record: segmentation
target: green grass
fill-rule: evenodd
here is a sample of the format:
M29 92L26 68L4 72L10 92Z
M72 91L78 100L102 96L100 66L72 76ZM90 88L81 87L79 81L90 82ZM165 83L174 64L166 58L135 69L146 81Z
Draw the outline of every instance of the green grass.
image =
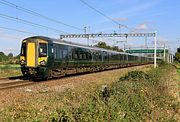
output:
M0 65L0 68L6 68L4 67L13 68L20 68L20 65L18 64L5 64L7 65L3 64L5 65Z
M176 67L178 75L178 80L179 78L178 82L178 86L180 89L180 62L175 62L172 64Z
M87 87L73 90L68 90L63 93L56 92L52 92L38 93L42 97L37 96L36 98L27 100L26 102L23 102L6 107L3 111L0 112L0 119L3 121L30 121L39 122L44 121L59 122L63 121L64 122L70 121L71 122L92 122L90 121L106 122L110 121L115 122L123 122L156 121L167 121L172 122L177 121L175 117L178 109L178 105L174 103L174 99L168 92L168 87L166 82L168 82L169 78L168 74L172 73L174 67L168 65L162 66L156 69L153 69L147 72L137 71L132 71L124 76L119 78L119 80L109 85L108 86L108 92L111 94L107 101L105 99L102 94L101 86L94 86L88 85Z
M16 64L14 65L0 65L0 77L8 77L21 75L20 67L21 66Z
M180 69L177 69L179 81L178 79L178 86L180 89Z

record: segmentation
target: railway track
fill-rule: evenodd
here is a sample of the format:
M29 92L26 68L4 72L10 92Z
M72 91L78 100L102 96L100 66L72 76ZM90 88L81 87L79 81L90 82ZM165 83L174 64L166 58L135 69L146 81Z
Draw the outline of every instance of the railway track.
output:
M26 78L22 76L15 76L17 77L2 78L0 78L0 91L3 90L12 89L16 88L23 87L35 84L42 83L43 83L43 81L37 82L34 81L29 78L26 77ZM58 77L54 78L48 80L48 82L51 82L53 80L59 80L60 78L63 79L72 77L76 77L88 74L100 72L98 71L94 72L91 72L87 73L89 72L84 73L72 74L65 76ZM114 68L117 69L121 69L131 67L136 67L134 66L126 66L128 67ZM103 72L111 70L114 70L112 69L106 69L108 70L100 71Z
M9 78L0 78L0 81L7 80L9 80Z
M24 77L22 76L16 76L12 77L0 78L0 82L4 80L13 80L20 79L24 79Z
M34 84L36 83L32 81L29 81L26 77L26 79L22 77L24 76L16 76L16 77L2 78L0 78L0 91L3 90L12 89L20 87L23 87Z

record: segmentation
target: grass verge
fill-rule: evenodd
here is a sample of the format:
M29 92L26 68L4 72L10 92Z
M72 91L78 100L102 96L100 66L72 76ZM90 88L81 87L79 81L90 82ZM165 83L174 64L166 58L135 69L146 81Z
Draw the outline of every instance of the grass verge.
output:
M178 86L180 89L180 69L177 69L177 70L179 77Z
M20 66L18 65L0 65L0 78L4 77L8 77L17 76L21 75Z
M102 122L107 121L126 121L130 121L134 122L141 121L177 121L177 114L179 109L178 107L179 105L171 94L169 94L168 83L174 75L173 72L175 68L169 65L165 65L147 72L137 71L132 71L127 74L119 79L118 81L108 85L106 92L102 92L101 86L86 85L88 86L86 87L73 90L68 90L63 93L54 92L50 93L45 92L41 95L47 94L47 97L39 97L35 99L20 103L12 105L0 112L0 119L3 121L42 121L62 122L71 121L81 122L98 121Z

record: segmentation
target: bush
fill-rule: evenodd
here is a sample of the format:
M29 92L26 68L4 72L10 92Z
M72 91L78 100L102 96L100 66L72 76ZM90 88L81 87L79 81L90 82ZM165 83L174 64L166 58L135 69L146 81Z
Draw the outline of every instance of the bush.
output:
M173 99L164 92L166 89L162 83L159 78L164 74L167 69L164 72L164 68L159 68L147 73L140 71L132 71L127 74L123 77L121 77L119 81L112 84L108 86L109 88L110 95L106 102L103 97L101 90L96 90L96 92L89 96L89 99L84 103L80 103L79 107L73 108L69 108L64 111L60 111L59 116L53 120L62 120L59 118L65 118L64 121L74 121L79 122L83 121L87 122L96 120L97 121L150 121L154 121L175 120L171 116L166 113L167 107L170 106L169 99Z
M166 66L156 68L151 70L147 72L137 71L138 70L129 72L124 76L119 79L119 81L113 83L107 86L107 91L110 95L103 95L103 92L99 86L95 91L80 91L74 92L70 90L63 94L50 98L48 102L46 99L46 106L49 106L49 108L45 110L45 109L41 111L41 114L30 114L31 118L35 121L39 120L44 121L61 122L83 122L96 121L105 122L110 121L114 122L127 121L137 122L142 121L175 121L174 117L173 119L174 114L167 113L170 111L172 112L177 111L177 104L172 104L173 99L167 92L167 88L164 82L167 79L164 79L167 73L171 72L172 67L168 65L164 65ZM23 107L23 115L20 120L24 121L26 113L33 113L40 113L38 108L32 108L35 104L30 104L33 106ZM41 104L45 102L42 99L42 103L38 103ZM20 118L15 118L14 121L19 119ZM14 109L14 111L18 111L18 109ZM56 104L62 104L59 106ZM106 99L103 97L107 97ZM29 111L27 108L29 107ZM21 111L18 113L22 113Z
M127 74L123 77L120 78L120 81L131 80L139 80L148 79L149 77L149 75L142 71L138 71L137 70L133 71L127 73L129 74Z

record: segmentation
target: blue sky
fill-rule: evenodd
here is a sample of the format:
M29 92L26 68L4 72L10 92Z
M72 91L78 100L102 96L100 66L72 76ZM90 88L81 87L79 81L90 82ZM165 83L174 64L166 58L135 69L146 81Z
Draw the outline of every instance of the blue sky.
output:
M152 32L157 31L158 36L159 46L161 46L164 41L171 51L175 52L177 47L180 45L180 7L180 1L178 0L119 0L84 0L92 6L118 22L118 23L122 24L127 25L129 29L123 28L122 27L121 32ZM88 33L97 33L101 32L105 33L120 32L118 25L109 20L88 7L78 0L6 0L17 5L32 10L49 17L63 22L83 29L84 25L88 27ZM0 14L4 14L18 18L26 20L39 24L54 28L70 33L84 33L82 32L65 26L25 13L14 8L9 7L4 5L0 3ZM8 30L0 28L0 51L3 51L7 53L12 52L15 54L18 54L20 49L21 41L23 39L30 36L33 36L33 34L26 34ZM59 38L59 35L64 33L58 33L48 29L39 28L24 24L19 21L12 21L5 19L0 16L0 27L5 27L14 28L35 33L38 35L47 36L55 38ZM133 45L140 46L144 45L144 39L140 38L132 38L128 40L127 45ZM86 40L79 40L68 40L74 42L87 44ZM98 39L96 40L105 41L112 45L113 41L108 40L103 38L104 39ZM152 46L153 39L148 39L148 45ZM122 48L122 43L118 45ZM116 39L119 40L124 40L122 39Z

